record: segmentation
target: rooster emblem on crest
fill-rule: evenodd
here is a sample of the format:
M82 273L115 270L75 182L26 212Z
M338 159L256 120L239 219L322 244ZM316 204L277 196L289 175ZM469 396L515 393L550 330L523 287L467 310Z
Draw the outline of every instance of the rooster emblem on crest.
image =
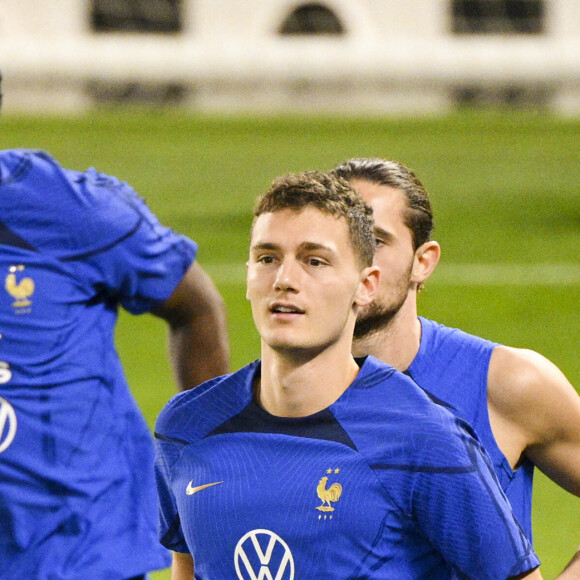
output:
M12 305L15 307L25 307L31 304L29 297L34 293L35 287L34 281L30 278L26 277L17 282L15 272L24 270L25 266L21 265L19 266L11 266L9 269L10 272L5 279L5 289L15 300Z
M320 480L317 487L317 494L322 503L320 506L316 507L317 510L328 512L334 511L335 508L331 506L331 503L337 502L342 494L343 488L339 483L334 483L327 489L325 488L329 477L324 476Z

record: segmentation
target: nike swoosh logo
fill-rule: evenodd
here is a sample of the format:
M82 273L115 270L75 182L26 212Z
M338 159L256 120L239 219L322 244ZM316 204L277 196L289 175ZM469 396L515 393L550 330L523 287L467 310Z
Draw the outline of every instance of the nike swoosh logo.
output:
M192 487L193 480L191 481L190 481L186 489L186 494L188 495L192 495L202 490L218 484L224 483L223 481L206 484L194 487Z

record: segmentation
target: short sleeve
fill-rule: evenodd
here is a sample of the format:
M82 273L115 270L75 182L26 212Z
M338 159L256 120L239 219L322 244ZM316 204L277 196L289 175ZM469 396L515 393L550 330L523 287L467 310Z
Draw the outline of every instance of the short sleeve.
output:
M190 553L185 540L174 495L171 489L171 469L180 456L183 449L182 443L164 439L161 435L155 434L155 475L159 501L159 540L168 549L179 552Z
M79 286L84 290L87 285L94 297L119 304L134 314L146 312L169 297L195 259L197 251L196 243L161 224L144 201L129 184L92 169L82 172L62 168L49 154L40 151L20 150L5 153L0 160L3 177L2 221L10 225L10 230L4 229L4 238L10 240L10 245L41 253L58 260L66 266L70 263Z
M150 311L154 306L169 297L195 259L197 251L195 242L161 224L145 203L128 184L90 170L77 185L84 199L91 202L91 238L100 236L106 244L84 255L75 256L76 261L83 260L92 269L93 284L133 314ZM76 227L76 247L89 248L89 239L83 239L89 227Z
M194 260L197 250L195 243L167 228L160 227L153 229L146 223L141 223L138 229L127 238L101 254L98 258L98 266L107 293L117 298L124 308L133 314L138 314L149 311L157 304L167 299L179 283Z
M489 459L480 444L458 420L458 427L451 436L449 456L462 459L445 464L438 461L438 467L416 471L412 488L412 514L419 528L452 566L463 576L494 580L513 576L533 569L539 565L539 561L516 519L504 494L500 488ZM443 444L435 442L435 453L444 452Z

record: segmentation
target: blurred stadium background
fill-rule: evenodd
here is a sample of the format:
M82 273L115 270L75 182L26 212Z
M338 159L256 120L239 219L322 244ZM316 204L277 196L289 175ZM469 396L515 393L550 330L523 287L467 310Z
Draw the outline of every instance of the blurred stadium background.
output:
M278 174L309 169L326 169L351 156L378 156L396 159L415 169L432 195L436 216L435 238L443 245L443 261L421 297L422 314L500 342L535 349L552 359L579 388L580 300L580 9L579 0L327 0L320 2L281 0L64 0L51 2L0 0L0 57L4 94L0 139L1 148L24 146L49 150L65 166L80 169L93 166L131 183L165 223L199 241L199 261L212 274L227 303L234 369L259 356L259 343L244 296L244 267L253 200ZM149 317L137 319L122 314L116 339L132 388L150 424L174 390L165 356L166 340L164 324ZM534 507L535 539L546 580L556 576L580 541L580 503L538 473ZM168 580L168 572L159 572L153 580Z

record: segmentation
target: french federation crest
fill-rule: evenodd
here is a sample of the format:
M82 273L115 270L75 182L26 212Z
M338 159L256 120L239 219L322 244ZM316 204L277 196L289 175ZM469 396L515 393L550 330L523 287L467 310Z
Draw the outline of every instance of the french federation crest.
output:
M327 488L327 484L329 477L325 476L320 479L316 490L318 497L323 503L315 508L318 510L324 512L332 512L336 509L331 504L338 502L342 494L343 489L340 483L334 482ZM332 470L328 468L327 473L330 474L334 472L335 474L339 472L339 469Z
M33 279L29 277L26 277L21 274L19 274L25 270L25 265L14 265L9 267L9 273L5 279L5 289L15 300L12 304L12 306L19 309L28 307L32 304L30 297L34 294L35 288L35 284Z

